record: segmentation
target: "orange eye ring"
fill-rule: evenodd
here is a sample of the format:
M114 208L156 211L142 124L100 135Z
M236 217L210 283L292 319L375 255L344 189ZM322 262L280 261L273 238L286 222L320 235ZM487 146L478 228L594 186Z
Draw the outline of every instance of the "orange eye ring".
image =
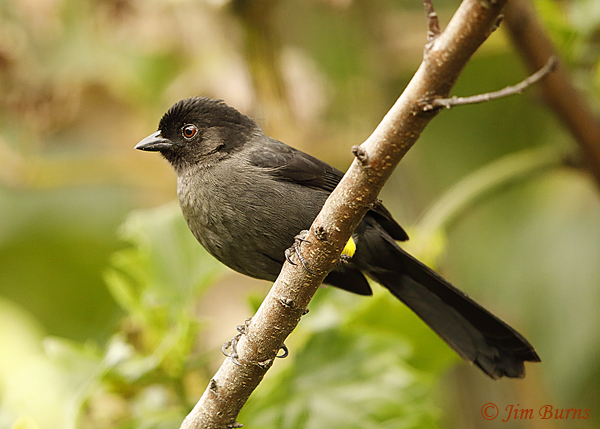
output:
M198 133L198 129L195 125L191 124L187 124L189 125L185 125L182 129L182 134L185 139L192 139Z

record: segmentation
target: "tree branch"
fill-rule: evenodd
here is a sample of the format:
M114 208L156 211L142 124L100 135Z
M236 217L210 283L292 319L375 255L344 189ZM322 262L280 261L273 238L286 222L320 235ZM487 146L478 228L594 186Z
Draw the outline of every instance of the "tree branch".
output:
M428 43L430 43L441 34L441 30L439 24L439 20L436 12L435 11L431 0L424 0L424 5L427 17L428 31L427 39Z
M551 56L543 67L522 81L515 85L506 87L498 91L466 97L460 97L454 96L450 98L441 98L433 100L430 106L425 106L425 109L430 109L438 107L444 107L449 109L455 106L480 103L497 99L516 94L520 94L527 88L543 79L554 70L555 70L558 64L558 58L555 56Z
M377 197L384 184L400 160L418 138L427 124L440 110L424 111L423 104L434 99L446 97L469 59L492 31L506 0L464 0L445 30L427 44L422 63L405 90L372 134L360 147L355 149L356 158L348 171L330 196L309 230L302 234L301 251L307 263L310 273L299 263L293 265L286 262L278 278L254 317L246 324L245 331L237 343L238 365L228 358L211 380L201 399L184 421L181 427L186 429L197 428L210 429L240 427L235 418L251 393L261 381L287 336L291 333L304 313L310 300L329 271L338 263L342 249L354 230Z
M569 130L578 142L584 155L584 161L589 171L595 178L598 185L600 185L600 121L593 113L584 97L572 84L569 76L565 67L559 64L555 72L542 82L541 86L546 101ZM505 20L514 45L519 51L531 70L537 69L543 65L547 58L556 55L556 50L535 14L532 4L527 0L510 0L505 12Z

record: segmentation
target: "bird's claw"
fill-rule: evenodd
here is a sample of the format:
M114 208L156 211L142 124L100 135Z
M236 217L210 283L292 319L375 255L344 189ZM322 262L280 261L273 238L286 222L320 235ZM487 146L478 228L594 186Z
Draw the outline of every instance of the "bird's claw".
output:
M230 358L234 364L238 366L242 366L242 364L237 360L239 356L237 352L237 345L241 336L246 333L246 324L242 325L238 325L236 328L239 333L233 338L229 341L223 344L222 348L222 352L225 356ZM279 350L283 350L283 354L275 356L278 358L285 358L289 355L289 351L286 345L284 343ZM229 354L227 351L229 348L232 350Z
M231 358L233 363L239 366L242 366L237 359L239 356L237 352L237 345L241 336L245 334L246 325L238 325L236 328L238 332L236 336L229 341L223 344L222 349L222 353L226 356ZM226 350L231 348L231 352L229 354Z
M289 355L289 351L286 345L284 343L279 350L283 350L283 354L282 355L278 355L275 357L280 358L285 358Z
M350 262L352 258L350 255L345 254L341 254L340 257L339 262L342 264L346 264Z
M299 235L295 236L294 243L290 248L286 249L285 253L285 257L288 263L295 266L296 264L292 259L292 255L296 254L302 266L307 273L312 274L314 273L307 267L307 262L303 255L302 255L300 247L303 242L310 242L302 237L306 234L306 231L302 231Z

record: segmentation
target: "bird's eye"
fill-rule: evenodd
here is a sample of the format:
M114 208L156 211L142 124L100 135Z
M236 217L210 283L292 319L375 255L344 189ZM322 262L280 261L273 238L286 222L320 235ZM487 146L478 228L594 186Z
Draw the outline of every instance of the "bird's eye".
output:
M190 125L185 125L182 129L182 134L184 138L189 139L193 138L197 133L198 132L198 128L194 125L192 124L188 124Z

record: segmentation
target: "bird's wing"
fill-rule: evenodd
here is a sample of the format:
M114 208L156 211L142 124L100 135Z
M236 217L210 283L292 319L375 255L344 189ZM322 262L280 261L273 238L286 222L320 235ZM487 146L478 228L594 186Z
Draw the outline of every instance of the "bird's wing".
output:
M344 173L324 162L314 157L269 137L266 142L250 153L249 162L255 166L268 169L274 178L290 182L331 193L342 178ZM369 212L383 228L393 239L401 241L407 240L408 236L401 226L395 221L390 213L378 200L371 208Z
M261 144L259 149L252 151L249 158L250 163L258 167L268 169L274 178L310 187L314 189L325 191L329 193L335 188L343 176L343 172L316 158L276 140L271 139L265 144Z

